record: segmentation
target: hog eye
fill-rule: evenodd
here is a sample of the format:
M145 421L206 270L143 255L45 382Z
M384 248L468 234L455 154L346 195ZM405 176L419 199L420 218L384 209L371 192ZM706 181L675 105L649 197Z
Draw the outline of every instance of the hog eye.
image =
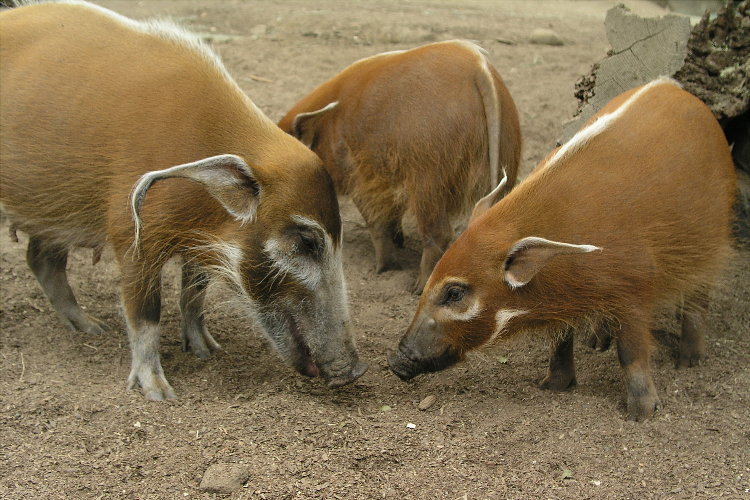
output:
M320 239L312 232L306 229L301 229L296 234L296 246L298 253L304 254L316 257L320 256L323 251L323 245Z
M441 301L441 304L445 305L461 301L464 297L467 291L466 287L462 285L458 285L454 284L449 286L446 288Z

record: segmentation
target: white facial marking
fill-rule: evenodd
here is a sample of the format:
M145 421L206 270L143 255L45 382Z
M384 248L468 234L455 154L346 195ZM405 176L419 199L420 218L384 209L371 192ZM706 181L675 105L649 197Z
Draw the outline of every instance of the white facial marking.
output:
M278 271L274 277L289 273L310 290L315 290L321 287L323 281L332 281L328 277L338 277L343 284L343 271L339 252L333 252L333 243L329 235L318 222L307 217L299 215L292 215L291 219L295 224L312 228L315 232L324 235L324 248L321 261L317 262L309 258L288 251L288 246L278 239L270 238L264 245L264 251L271 260L272 264ZM345 289L340 291L345 295Z
M501 309L495 314L496 324L493 333L487 343L490 344L498 337L504 334L510 320L520 315L528 313L528 310L514 309Z
M272 280L290 273L298 281L310 289L316 289L320 281L320 270L319 266L308 263L301 259L296 255L288 251L286 246L278 239L270 238L264 245L264 251L271 260L271 263L277 272L271 279Z
M450 308L443 308L442 313L447 319L454 321L469 321L475 318L480 314L483 309L481 303L477 300L469 307L465 311L461 312L452 311Z
M579 131L555 153L555 154L546 164L543 168L550 168L565 157L569 156L583 147L593 138L605 130L631 106L638 98L657 85L668 84L680 87L679 83L668 77L660 77L647 84L631 95L621 106L611 113L602 115L595 121Z

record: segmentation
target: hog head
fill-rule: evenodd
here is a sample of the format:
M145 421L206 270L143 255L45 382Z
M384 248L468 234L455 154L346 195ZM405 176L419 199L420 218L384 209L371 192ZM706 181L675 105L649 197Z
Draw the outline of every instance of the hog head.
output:
M158 180L181 177L200 183L226 213L220 226L201 236L204 240L185 251L184 258L227 282L238 294L247 311L282 358L302 374L313 377L322 376L329 386L340 386L355 380L366 371L367 365L358 359L351 332L341 253L341 224L338 206L331 180L316 158L284 168L252 168L239 156L221 155L200 161L145 174L134 188L131 199L137 237L142 231L145 242L147 224L141 231L140 212L150 203L145 193Z

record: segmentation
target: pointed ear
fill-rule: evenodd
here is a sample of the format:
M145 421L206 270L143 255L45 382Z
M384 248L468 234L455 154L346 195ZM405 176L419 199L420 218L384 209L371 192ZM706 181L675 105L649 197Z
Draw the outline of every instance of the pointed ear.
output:
M320 118L339 104L337 100L316 111L301 113L295 116L293 120L291 129L292 135L299 140L310 149L314 143L320 123Z
M243 223L252 221L255 216L260 196L260 187L250 168L243 159L237 156L226 154L212 157L186 164L179 165L162 170L152 171L143 175L134 186L130 196L130 204L137 242L141 223L140 213L147 191L157 181L169 178L186 178L202 184L208 192L212 196L235 218Z
M585 253L602 249L592 245L577 245L553 241L538 237L527 237L516 242L509 251L504 263L504 280L514 289L525 285L546 265L549 260L558 255L566 254Z
M469 222L470 223L484 213L507 194L510 188L507 188L508 178L505 169L503 169L504 177L492 191L487 195L479 200L476 204L472 212Z

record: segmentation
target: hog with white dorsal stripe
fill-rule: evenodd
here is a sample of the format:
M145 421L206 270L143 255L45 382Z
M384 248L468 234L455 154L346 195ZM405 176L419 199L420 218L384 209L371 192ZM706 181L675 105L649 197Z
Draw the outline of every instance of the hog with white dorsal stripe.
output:
M549 371L540 387L562 391L574 384L573 332L588 333L592 326L614 335L627 390L627 412L630 419L650 418L659 402L649 368L652 314L664 307L680 307L682 320L679 365L695 366L703 356L707 294L719 278L731 250L731 224L735 187L735 173L727 142L709 108L670 79L662 78L616 97L566 144L549 154L523 182L490 209L476 212L468 227L438 262L427 284L412 323L389 359L390 368L404 380L421 373L440 370L462 359L468 350L527 331L545 333L553 339Z
M122 272L122 297L132 352L129 387L140 385L147 399L173 399L176 394L164 375L159 356L160 272L167 259L182 256L182 345L203 358L219 346L204 325L203 304L208 276L220 276L237 292L239 300L282 357L304 375L323 376L331 387L348 383L363 374L367 366L359 361L352 339L341 260L341 222L333 183L316 155L280 129L244 95L217 57L198 39L168 21L134 21L84 1L31 4L0 13L0 200L13 228L29 234L27 262L67 328L100 334L107 327L81 310L67 281L66 268L68 250L73 247L95 248L95 257L106 243L111 245Z
M491 65L484 50L475 44L464 40L452 40L429 44L409 50L386 52L357 61L301 99L278 123L281 128L297 137L319 155L333 178L339 193L350 195L368 226L374 247L377 272L400 267L395 257L396 246L402 244L401 220L405 212L413 214L422 243L420 270L412 290L420 294L432 269L454 236L451 221L472 205L487 188L496 185L503 169L508 179L501 196L515 184L521 149L521 134L515 105L497 70Z

